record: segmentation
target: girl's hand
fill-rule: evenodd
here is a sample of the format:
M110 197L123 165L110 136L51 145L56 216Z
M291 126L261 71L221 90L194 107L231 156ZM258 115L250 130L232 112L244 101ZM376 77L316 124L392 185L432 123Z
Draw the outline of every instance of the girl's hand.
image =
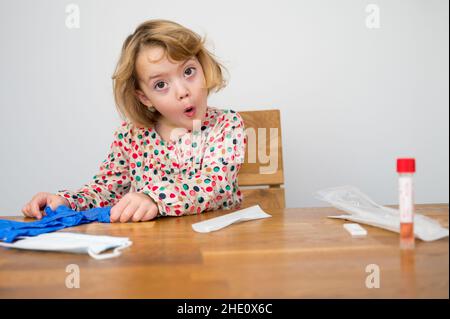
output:
M33 196L30 202L27 203L22 209L22 213L26 216L41 219L45 214L44 208L49 205L52 210L55 210L58 206L62 205L70 207L69 202L61 196L45 192L40 192Z
M111 208L110 215L110 223L119 222L124 223L130 221L137 222L144 221L148 221L156 217L158 213L158 208L156 204L151 197L143 193L131 192L132 193L127 193L124 197L120 199L118 203Z

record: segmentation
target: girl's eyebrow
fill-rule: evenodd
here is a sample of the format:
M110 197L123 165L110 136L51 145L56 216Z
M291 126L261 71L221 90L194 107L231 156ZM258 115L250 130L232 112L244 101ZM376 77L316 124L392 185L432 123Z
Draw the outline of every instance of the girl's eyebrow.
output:
M159 73L161 74L151 75L148 79L148 81L150 81L155 78L159 77L163 75L165 75L168 73ZM190 61L192 61L195 59L191 58L187 60L181 64L178 68L178 69L185 65L186 64Z

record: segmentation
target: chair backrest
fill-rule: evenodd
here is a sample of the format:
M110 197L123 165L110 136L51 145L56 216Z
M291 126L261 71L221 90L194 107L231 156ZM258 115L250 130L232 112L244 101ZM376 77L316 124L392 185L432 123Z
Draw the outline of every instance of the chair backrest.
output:
M245 160L239 172L238 181L240 187L243 194L243 200L242 207L246 207L258 204L263 208L285 208L285 195L283 186L284 182L281 131L280 110L272 110L248 111L238 111L244 121L247 140Z

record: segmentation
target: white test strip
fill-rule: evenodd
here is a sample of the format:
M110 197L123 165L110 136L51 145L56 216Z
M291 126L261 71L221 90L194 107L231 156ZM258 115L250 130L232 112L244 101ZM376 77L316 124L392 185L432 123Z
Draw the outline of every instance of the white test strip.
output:
M363 237L367 235L367 231L362 227L358 224L354 223L347 223L342 226L351 234L352 237Z
M231 213L204 221L197 223L191 225L193 229L198 232L205 233L213 231L218 230L225 227L237 222L271 217L271 216L263 211L259 205L255 205L248 208L244 209Z

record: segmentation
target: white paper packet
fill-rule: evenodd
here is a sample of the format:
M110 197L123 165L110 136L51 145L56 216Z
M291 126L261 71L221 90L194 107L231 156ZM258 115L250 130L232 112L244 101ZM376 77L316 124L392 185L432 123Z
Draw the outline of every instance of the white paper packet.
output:
M132 245L132 241L125 237L101 236L78 233L62 232L55 232L51 233L46 233L31 237L23 237L13 243L8 243L0 242L0 246L11 248L31 250L64 252L75 253L86 253L95 259L104 259L116 257L121 254L121 250ZM101 252L114 248L114 251L110 253L101 254Z
M201 233L205 233L218 230L237 222L252 220L271 217L271 216L263 211L259 205L255 205L250 207L231 213L217 217L204 221L198 223L192 224L192 228L196 231Z
M343 219L373 226L400 233L400 223L399 210L378 205L358 189L352 186L341 186L339 187L329 188L321 190L316 193L316 198L329 203L335 207L350 213L350 215L327 216L331 218ZM443 227L436 221L423 215L414 213L414 236L424 241L432 241L447 237L449 236L449 230Z

